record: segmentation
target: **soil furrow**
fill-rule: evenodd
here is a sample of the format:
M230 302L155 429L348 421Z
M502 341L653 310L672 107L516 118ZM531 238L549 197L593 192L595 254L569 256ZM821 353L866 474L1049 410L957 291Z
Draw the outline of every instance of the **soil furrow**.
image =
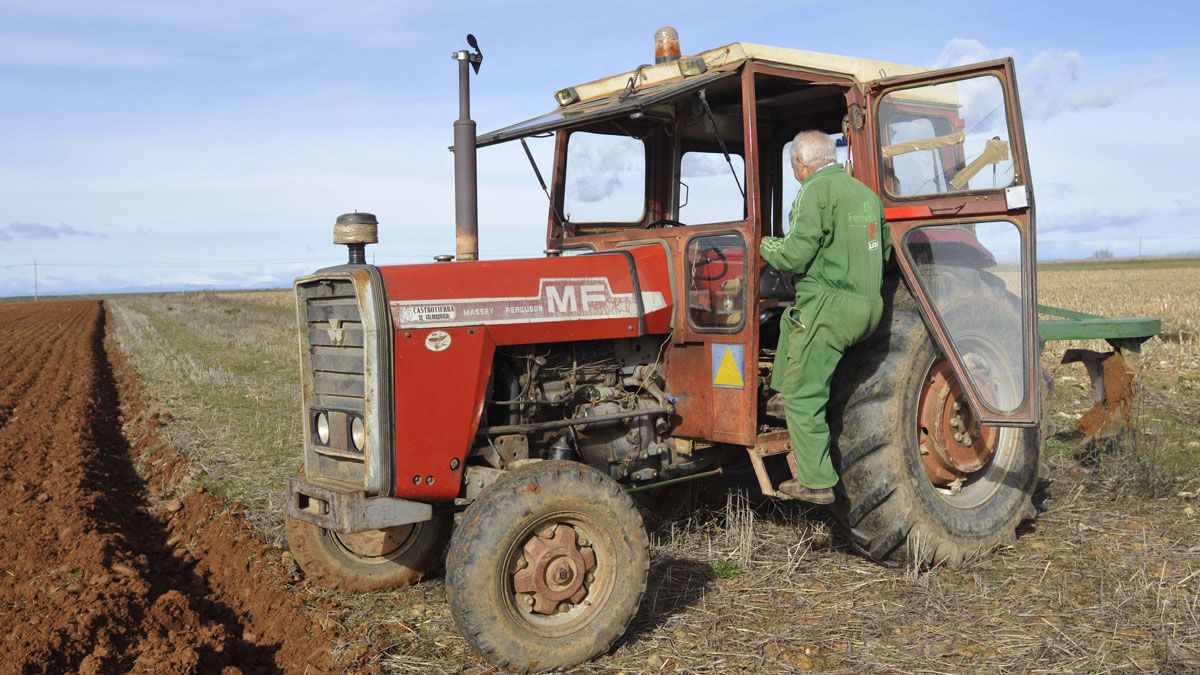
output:
M99 303L40 303L35 309L0 307L5 337L36 332L39 341L21 352L20 361L0 360L0 379L24 386L8 388L4 432L0 442L0 582L0 623L10 628L0 640L0 658L24 672L297 672L330 667L330 634L315 625L286 586L291 577L266 546L249 533L236 507L212 496L198 492L181 499L170 499L183 460L157 438L155 416L146 412L135 380L123 392L111 362L124 363L120 354L110 354L105 344L105 315Z

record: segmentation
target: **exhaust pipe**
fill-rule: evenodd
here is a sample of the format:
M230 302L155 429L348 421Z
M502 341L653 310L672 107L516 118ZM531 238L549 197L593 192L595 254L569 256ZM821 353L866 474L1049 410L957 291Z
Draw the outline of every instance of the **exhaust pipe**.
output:
M453 124L454 141L455 183L456 254L459 261L473 261L478 259L478 213L476 151L476 124L470 117L470 68L478 73L483 58L474 35L467 34L467 42L475 51L461 50L453 53L452 58L458 62L459 84L459 117Z

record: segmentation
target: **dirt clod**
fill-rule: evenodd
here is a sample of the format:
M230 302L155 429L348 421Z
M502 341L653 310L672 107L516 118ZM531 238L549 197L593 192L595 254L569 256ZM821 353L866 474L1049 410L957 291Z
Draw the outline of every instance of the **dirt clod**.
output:
M126 564L117 563L112 565L110 569L118 574L128 577L136 577L139 573L134 569Z

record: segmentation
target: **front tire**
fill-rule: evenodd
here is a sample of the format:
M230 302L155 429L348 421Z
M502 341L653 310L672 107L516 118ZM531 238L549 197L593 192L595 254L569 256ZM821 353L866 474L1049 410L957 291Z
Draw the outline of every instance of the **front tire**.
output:
M347 592L363 592L399 588L417 583L435 567L444 549L453 524L451 514L435 512L431 521L348 535L341 534L289 517L285 519L285 533L292 555L308 577L319 585Z
M649 564L649 544L643 522L631 498L611 478L584 464L566 461L543 461L517 469L500 478L466 509L452 539L447 558L447 598L456 623L471 645L492 663L517 671L537 671L574 666L604 652L621 636L636 613L646 586Z
M876 560L890 564L955 565L1013 541L1020 521L1036 515L1031 500L1037 485L1041 443L1040 428L984 428L983 434L992 434L994 451L979 468L966 472L961 483L947 487L922 458L921 395L933 374L948 370L938 365L942 357L923 323L914 298L897 276L884 281L885 314L875 335L846 353L836 375L830 415L835 442L834 456L841 478L833 511L854 546ZM988 312L1015 311L1010 298L987 272L957 269L952 282Z

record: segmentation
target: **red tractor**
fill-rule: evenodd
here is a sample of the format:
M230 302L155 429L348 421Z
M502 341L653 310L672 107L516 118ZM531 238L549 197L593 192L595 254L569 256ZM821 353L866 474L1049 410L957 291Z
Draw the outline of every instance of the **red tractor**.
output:
M758 254L761 237L785 235L788 206L797 188L786 165L790 140L801 130L818 129L835 135L850 171L882 197L895 245L894 264L884 280L885 315L875 336L844 354L828 411L840 481L832 511L853 546L875 560L954 564L1014 540L1018 523L1033 516L1041 443L1041 408L1032 185L1011 58L938 71L741 42L681 58L677 41L660 44L658 63L556 92L555 111L478 137L469 116L468 71L482 60L477 49L458 52L461 100L455 135L458 255L428 264L378 267L364 263L364 246L377 240L374 215L346 214L335 227L335 242L350 245L350 262L296 280L303 386L304 474L289 481L287 532L293 553L310 578L349 591L397 587L417 581L439 562L447 541L446 582L450 608L465 637L490 661L522 671L575 665L609 648L633 618L648 581L649 547L641 516L628 492L748 466L769 498L794 464L784 422L767 414L767 378L794 279L765 265ZM549 135L555 138L544 259L476 260L475 148Z

